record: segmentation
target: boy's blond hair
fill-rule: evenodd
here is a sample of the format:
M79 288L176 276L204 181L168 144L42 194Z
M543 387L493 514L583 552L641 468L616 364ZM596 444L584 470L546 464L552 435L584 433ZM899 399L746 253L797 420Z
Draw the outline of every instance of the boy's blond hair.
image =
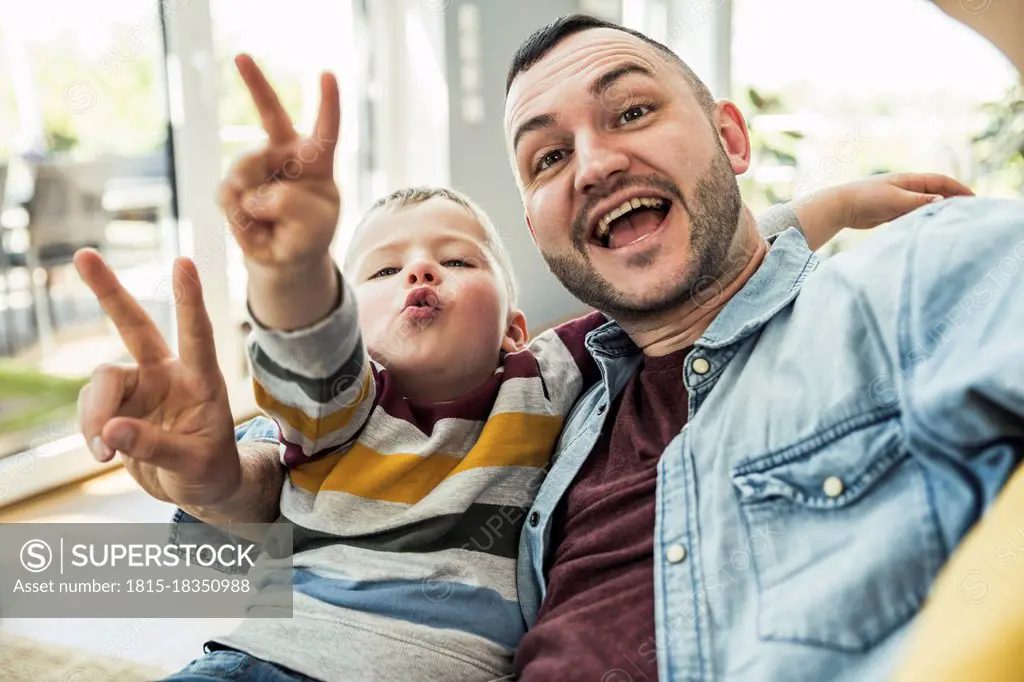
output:
M377 200L366 212L355 229L357 233L371 216L379 211L389 211L394 212L426 202L433 199L441 199L453 202L466 210L483 229L486 235L486 245L492 265L498 270L506 285L510 310L516 309L517 299L517 283L513 274L511 260L497 229L484 211L474 202L462 193L446 188L426 186L417 186L397 190ZM352 255L351 251L346 256L346 271Z

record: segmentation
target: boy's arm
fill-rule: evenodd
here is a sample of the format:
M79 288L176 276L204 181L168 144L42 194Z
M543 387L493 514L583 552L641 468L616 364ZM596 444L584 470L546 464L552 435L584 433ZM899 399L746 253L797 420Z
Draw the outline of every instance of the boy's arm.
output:
M308 328L295 331L279 331L264 327L255 318L248 345L256 402L263 411L276 422L280 430L281 462L288 467L297 466L349 442L365 423L375 403L376 383L373 368L358 328L358 315L353 293L336 269L334 273L341 302L327 317Z
M269 82L254 62L244 54L234 61L260 116L268 140L264 147L238 158L220 185L218 199L243 254L248 276L248 295L251 315L266 329L287 330L304 329L325 318L336 306L340 292L330 251L341 213L341 196L334 178L334 157L340 126L340 104L336 79L327 73L322 76L320 108L312 137L300 137Z
M801 223L806 240L813 251L819 249L845 227L856 229L869 229L894 219L928 204L952 196L969 196L974 194L968 187L945 175L926 173L894 173L875 176L823 189L793 200L789 204Z
M354 298L329 255L340 212L340 194L333 175L334 157L340 123L340 105L336 79L326 73L321 80L321 103L313 137L300 137L269 82L250 58L242 54L235 61L268 135L266 147L239 158L220 186L220 201L244 255L248 275L248 300L253 329L248 345L257 404L280 426L281 462L290 468L349 441L368 416L374 401L375 385L372 366L360 338Z

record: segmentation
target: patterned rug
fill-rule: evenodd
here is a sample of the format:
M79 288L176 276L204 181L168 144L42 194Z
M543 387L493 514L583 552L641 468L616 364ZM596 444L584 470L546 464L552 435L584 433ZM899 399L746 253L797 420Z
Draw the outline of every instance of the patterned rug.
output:
M85 651L41 642L14 635L2 633L0 637L0 681L5 682L150 682L165 678L170 672L132 662Z

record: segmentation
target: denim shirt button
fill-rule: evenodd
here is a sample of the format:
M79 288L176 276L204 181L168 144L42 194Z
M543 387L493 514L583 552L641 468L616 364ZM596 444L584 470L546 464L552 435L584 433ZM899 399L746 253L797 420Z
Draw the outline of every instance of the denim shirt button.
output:
M685 560L687 553L685 547L682 545L676 544L669 546L666 550L666 558L669 563L677 564Z
M535 511L530 514L529 523L531 527L535 527L539 526L540 516L538 512Z
M708 360L702 357L695 358L691 365L692 370L699 375L706 375L710 369L710 364Z
M830 476L824 480L823 487L823 491L827 497L834 498L839 496L845 491L845 486L841 478L835 476Z

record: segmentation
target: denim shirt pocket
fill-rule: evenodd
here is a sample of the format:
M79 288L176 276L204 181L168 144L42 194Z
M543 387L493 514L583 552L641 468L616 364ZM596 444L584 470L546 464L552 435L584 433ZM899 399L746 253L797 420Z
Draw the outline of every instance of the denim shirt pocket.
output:
M757 582L757 630L761 640L793 642L851 652L867 651L909 620L920 607L946 555L922 466L906 449L896 420L890 416L866 415L827 430L824 434L772 453L747 460L733 469L733 483L739 495L741 514L751 543L756 538L763 549L752 558Z

